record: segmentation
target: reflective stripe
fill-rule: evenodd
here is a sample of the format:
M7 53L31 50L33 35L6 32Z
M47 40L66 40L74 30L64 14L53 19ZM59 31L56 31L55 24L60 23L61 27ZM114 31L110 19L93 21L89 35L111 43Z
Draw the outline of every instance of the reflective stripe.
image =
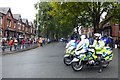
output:
M109 60L109 56L108 55L105 59L105 60Z
M91 55L94 57L95 60L97 57L95 54Z
M69 57L69 55L64 55L64 57Z

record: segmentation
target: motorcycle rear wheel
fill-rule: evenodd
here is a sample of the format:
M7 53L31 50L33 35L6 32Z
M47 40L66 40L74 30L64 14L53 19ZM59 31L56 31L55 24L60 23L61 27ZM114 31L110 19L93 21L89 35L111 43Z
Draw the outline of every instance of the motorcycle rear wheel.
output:
M82 61L78 62L73 62L71 65L73 70L76 71L81 71L83 68L83 64L80 62Z

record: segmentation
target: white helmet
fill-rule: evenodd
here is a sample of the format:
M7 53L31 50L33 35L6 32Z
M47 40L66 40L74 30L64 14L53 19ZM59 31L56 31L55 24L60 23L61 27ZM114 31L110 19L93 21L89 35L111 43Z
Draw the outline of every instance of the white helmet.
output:
M101 38L101 34L97 33L94 34L95 37L99 37L100 40Z
M87 37L85 35L81 35L81 39L85 39Z

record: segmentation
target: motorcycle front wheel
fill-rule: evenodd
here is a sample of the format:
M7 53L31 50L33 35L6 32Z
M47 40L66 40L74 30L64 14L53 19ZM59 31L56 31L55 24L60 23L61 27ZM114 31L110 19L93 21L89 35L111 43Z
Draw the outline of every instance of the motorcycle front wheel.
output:
M76 71L81 71L83 68L83 63L82 65L81 61L77 62L73 62L72 65L71 65L73 70Z
M71 65L71 61L70 57L64 57L63 62L64 60L64 64L68 65L67 66Z

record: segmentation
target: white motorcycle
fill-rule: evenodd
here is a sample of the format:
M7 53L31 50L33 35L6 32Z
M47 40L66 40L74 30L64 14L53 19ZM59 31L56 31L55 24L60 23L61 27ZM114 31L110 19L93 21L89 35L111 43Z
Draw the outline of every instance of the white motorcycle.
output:
M95 53L95 49L93 48L88 48L88 50L82 49L79 50L75 52L76 56L76 58L75 56L73 60L72 61L72 65L71 65L73 69L73 70L78 71L82 70L83 66L85 65L98 66L99 64L98 57ZM108 50L112 52L109 53L111 54L106 54L105 52L102 56L101 60L103 68L106 68L112 60L113 56L113 55L112 51L110 49Z
M66 46L66 49L63 61L64 61L64 65L65 63L68 67L71 63L71 62L73 59L75 55L75 53L74 55L76 47L77 43L76 45L75 40L70 41Z

